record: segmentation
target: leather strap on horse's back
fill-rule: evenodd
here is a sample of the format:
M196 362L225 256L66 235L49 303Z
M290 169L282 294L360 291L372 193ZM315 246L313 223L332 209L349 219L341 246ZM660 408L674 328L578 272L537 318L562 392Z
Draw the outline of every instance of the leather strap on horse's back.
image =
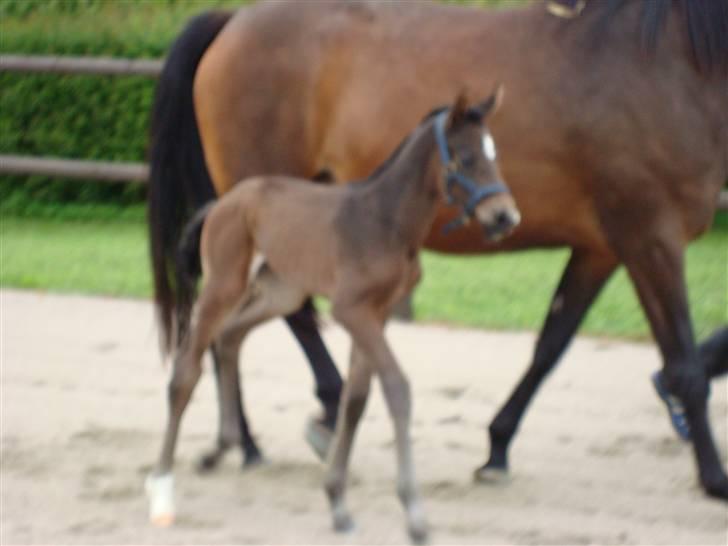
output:
M560 18L571 19L578 17L583 10L586 4L586 0L548 0L546 4L547 11L551 14Z

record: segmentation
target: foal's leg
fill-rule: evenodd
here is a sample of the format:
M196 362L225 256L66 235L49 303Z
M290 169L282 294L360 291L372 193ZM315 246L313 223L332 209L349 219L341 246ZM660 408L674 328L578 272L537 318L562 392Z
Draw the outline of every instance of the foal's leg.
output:
M228 450L232 447L242 445L244 457L243 467L248 468L261 462L263 458L259 448L251 434L243 406L242 396L238 366L239 360L239 344L232 347L222 345L218 340L211 349L213 358L218 396L220 423L216 448L201 458L199 465L200 471L208 471L214 469Z
M384 318L366 309L346 307L334 303L333 312L334 316L350 333L354 342L362 352L364 360L379 376L387 405L394 424L398 466L398 494L406 512L409 534L414 542L423 542L427 536L427 524L419 496L416 488L410 436L411 406L411 395L409 382L399 366L387 343L383 333ZM350 443L342 433L342 438L335 440L336 449L331 453L329 475L326 484L333 511L335 511L341 498L350 448ZM350 401L345 398L345 407L348 408ZM342 428L337 428L337 437L341 432ZM346 414L347 410L342 410L342 415ZM334 512L335 522L338 515ZM353 411L356 416L356 407Z
M664 364L663 373L667 389L682 401L690 431L702 486L709 495L728 500L728 479L722 467L712 436L707 417L708 376L705 367L701 365L695 345L689 312L684 273L684 252L678 237L643 239L639 248L625 250L624 262L633 281L662 354Z
M216 448L201 459L200 467L204 469L213 469L231 445L239 445L241 440L245 455L244 467L260 463L262 459L260 452L249 431L243 408L239 376L239 353L241 344L249 331L259 324L271 318L283 315L299 307L305 298L305 293L282 283L265 265L250 284L251 290L248 298L225 324L221 333L214 344L215 351L219 356L218 388L221 420L221 427Z
M331 506L335 530L340 532L349 531L354 525L345 503L346 479L351 449L358 424L366 406L370 388L372 370L355 344L352 344L349 372L342 395L339 416L333 443L328 455L328 470L325 487Z
M557 364L563 352L572 339L586 312L615 268L615 261L610 258L588 253L574 249L551 303L546 319L537 343L532 363L507 401L490 424L490 457L485 465L475 471L475 480L486 481L501 478L508 467L508 449L529 404L541 384L547 375Z
M339 401L342 389L342 380L338 370L327 350L320 335L315 316L315 309L310 297L299 310L285 317L287 323L305 354L314 374L316 386L316 395L325 410L321 422L326 428L333 430L336 423Z
M172 375L168 387L169 416L162 449L158 462L147 483L147 490L151 498L150 517L153 523L164 526L171 524L174 516L172 468L174 454L181 418L201 374L201 359L204 352L210 344L225 317L232 309L243 293L244 280L230 275L225 278L214 280L205 286L196 306L193 321L188 335L174 361Z
M342 385L341 377L320 335L315 318L315 312L311 300L307 299L302 307L284 318L304 352L313 371L316 385L316 394L324 409L324 414L321 420L312 420L307 427L307 439L314 450L321 458L325 457L335 425ZM217 379L220 413L219 438L223 438L225 429L229 429L229 423L233 421L229 416L235 415L234 421L239 422L243 431L249 428L246 417L239 402L241 400L239 370L237 366L227 365L223 367L218 366L216 359L215 372ZM246 443L243 432L245 459L255 461L259 453L252 440ZM217 459L212 452L211 457L202 463L203 468L210 469L216 465ZM217 377L224 370L225 374L223 378Z

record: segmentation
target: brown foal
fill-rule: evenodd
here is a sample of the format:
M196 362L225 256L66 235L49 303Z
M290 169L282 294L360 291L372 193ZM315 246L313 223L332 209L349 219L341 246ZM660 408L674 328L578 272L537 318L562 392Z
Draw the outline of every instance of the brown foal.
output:
M344 499L348 462L355 431L367 401L372 374L379 377L394 425L398 466L398 493L405 509L410 535L415 542L426 539L426 520L416 491L409 433L411 402L409 383L384 337L384 325L394 304L413 289L421 275L418 255L443 198L461 211L451 230L473 218L483 226L484 234L491 238L503 237L515 227L520 216L496 165L494 144L483 119L497 107L501 93L497 91L481 104L468 106L462 93L452 107L430 114L365 182L344 187L323 187L293 178L266 176L247 179L194 219L186 233L199 235L186 238L181 253L199 255L205 284L191 314L188 307L177 308L179 339L169 391L169 422L159 462L148 483L152 501L152 521L168 524L172 519L171 474L174 447L182 414L201 373L201 357L214 341L220 351L237 350L244 337L256 324L295 311L311 294L325 295L332 303L332 316L351 334L352 346L349 376L344 391L325 484L336 530L348 530L352 524ZM265 259L263 266L253 267L257 254Z

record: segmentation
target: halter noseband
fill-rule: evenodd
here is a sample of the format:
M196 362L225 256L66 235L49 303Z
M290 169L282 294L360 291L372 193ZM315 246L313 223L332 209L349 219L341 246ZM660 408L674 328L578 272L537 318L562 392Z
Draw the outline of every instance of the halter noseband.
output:
M483 185L476 184L473 180L457 171L448 150L447 141L445 133L445 125L448 114L448 109L436 116L434 123L434 132L444 170L444 174L446 182L446 192L448 204L453 204L455 200L452 194L452 189L457 185L467 193L468 197L462 207L464 213L444 226L443 233L447 233L468 223L475 214L475 209L480 202L494 194L510 192L505 184L499 181L491 184Z

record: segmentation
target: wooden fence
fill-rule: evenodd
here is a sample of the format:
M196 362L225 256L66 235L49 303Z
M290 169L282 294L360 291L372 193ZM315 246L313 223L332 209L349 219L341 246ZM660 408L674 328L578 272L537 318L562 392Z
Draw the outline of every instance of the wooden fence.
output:
M29 174L112 182L148 182L148 168L146 164L130 162L115 162L45 158L33 156L0 155L0 174ZM31 73L45 73L138 76L157 77L162 69L164 60L139 60L111 58L0 55L0 72L7 71Z
M123 181L146 182L148 178L148 166L140 163L113 162L43 158L32 156L0 155L0 174L32 174L104 181ZM94 57L0 55L0 71L10 71L32 73L86 74L101 75L138 75L157 78L162 69L164 60L140 60ZM718 206L722 210L728 210L728 191L724 190L720 193Z

